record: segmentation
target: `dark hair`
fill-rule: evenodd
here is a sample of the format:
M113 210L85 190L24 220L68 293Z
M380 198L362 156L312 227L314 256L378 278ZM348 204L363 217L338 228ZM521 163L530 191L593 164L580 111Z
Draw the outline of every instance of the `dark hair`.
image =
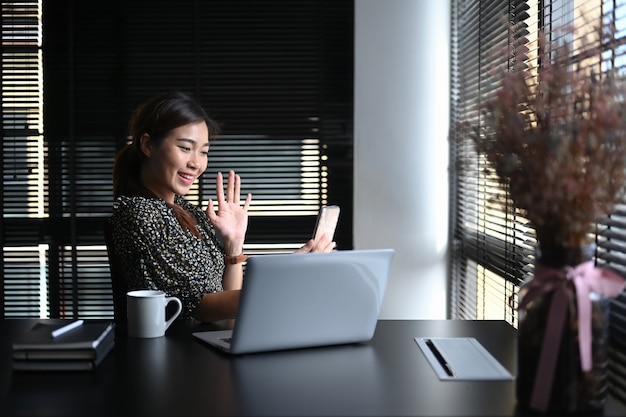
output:
M190 95L180 92L174 92L155 96L140 105L132 114L129 125L129 136L131 143L120 150L116 156L113 169L113 195L114 199L121 195L132 196L145 195L147 191L141 186L139 175L145 157L140 150L139 141L144 134L149 134L152 142L158 147L173 129L191 123L206 121L209 133L209 141L220 133L219 125L209 117L204 109Z
M134 196L156 197L150 191L143 187L140 181L140 171L145 158L140 148L140 138L147 133L156 147L160 146L162 142L170 133L174 129L187 124L203 121L207 124L210 140L214 139L220 132L220 126L209 117L203 107L188 94L180 92L173 92L155 96L142 103L132 114L129 125L129 137L132 141L117 153L113 168L113 198L116 199L119 195ZM181 224L187 227L189 220L185 212L177 206L172 206ZM196 232L195 227L188 227L192 232Z

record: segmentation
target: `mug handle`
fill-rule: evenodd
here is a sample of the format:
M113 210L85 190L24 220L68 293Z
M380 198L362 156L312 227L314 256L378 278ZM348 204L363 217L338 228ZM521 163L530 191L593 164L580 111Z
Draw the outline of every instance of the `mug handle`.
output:
M165 330L167 330L176 318L181 314L182 310L182 303L180 299L176 297L166 297L165 302L166 300L166 307L171 302L173 302L177 304L177 308L176 310L168 320L166 320L165 325Z

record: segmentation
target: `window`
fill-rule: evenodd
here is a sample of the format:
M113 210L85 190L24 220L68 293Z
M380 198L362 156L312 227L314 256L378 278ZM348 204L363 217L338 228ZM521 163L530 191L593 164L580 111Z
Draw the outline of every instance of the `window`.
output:
M517 311L509 303L509 297L515 295L522 281L532 272L536 239L535 233L526 220L517 213L496 180L485 171L485 160L476 153L470 141L451 137L451 166L455 167L451 182L451 214L450 317L457 319L503 319L517 327ZM452 87L451 107L452 127L460 120L472 120L475 124L479 123L479 107L494 94L494 87L489 80L488 71L495 64L508 63L506 54L495 55L491 53L494 47L507 45L508 37L505 22L514 22L525 26L526 41L530 44L535 40L540 29L555 38L560 27L572 23L578 27L590 27L601 22L616 25L616 41L604 46L602 68L616 67L622 72L626 69L624 65L626 32L626 2L609 0L568 1L564 0L520 0L496 1L454 0L453 4ZM606 224L597 224L595 260L599 266L609 266L626 277L626 204L620 203ZM624 401L626 397L623 386L626 379L624 349L626 342L626 296L623 294L612 302L610 368L612 393Z
M47 292L46 270L42 261L46 255L48 247L46 241L38 238L37 227L47 217L47 189L45 181L46 169L44 162L45 147L43 133L43 93L42 89L43 75L41 23L42 8L41 1L33 0L16 3L2 2L2 113L3 117L1 158L3 178L0 204L4 220L0 232L3 242L3 255L0 260L3 274L3 295L6 300L4 311L13 316L38 316L48 310L47 300L38 298L36 294Z
M246 252L253 253L294 250L311 236L319 206L338 203L343 209L336 236L339 248L352 248L352 74L353 0L252 1L146 0L77 2L70 0L3 1L3 172L1 237L3 242L1 310L4 317L112 317L112 293L102 227L112 210L112 167L116 151L126 144L128 120L133 109L148 97L161 91L180 90L193 94L222 126L223 134L211 145L208 170L188 198L203 206L215 192L215 172L234 169L243 176L244 192L253 192Z

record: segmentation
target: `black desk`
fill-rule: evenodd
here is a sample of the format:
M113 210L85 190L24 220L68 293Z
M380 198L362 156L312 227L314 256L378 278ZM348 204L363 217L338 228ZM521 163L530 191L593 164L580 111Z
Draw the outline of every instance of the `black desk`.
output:
M449 337L474 336L513 374L515 369L515 330L504 321L443 321L380 320L374 338L369 344L321 348L230 357L199 342L190 335L191 331L209 329L210 325L181 321L174 324L164 337L156 339L130 339L117 337L115 349L96 371L87 373L27 373L11 371L11 338L31 327L35 320L8 319L0 321L1 342L0 373L0 416L27 415L91 416L138 415L189 416L200 415L290 415L349 415L402 416L451 415L516 415L514 381L440 381L413 339L418 336ZM610 397L604 415L626 415L626 407Z

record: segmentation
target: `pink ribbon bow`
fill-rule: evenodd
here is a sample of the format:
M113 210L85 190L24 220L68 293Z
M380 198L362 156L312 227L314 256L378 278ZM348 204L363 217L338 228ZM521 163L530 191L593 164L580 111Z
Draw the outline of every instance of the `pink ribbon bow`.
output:
M518 309L523 309L537 296L554 291L545 331L531 399L531 407L542 412L546 411L548 405L564 323L568 308L568 296L565 281L573 281L576 290L578 310L579 351L582 371L586 372L592 369L591 320L591 301L589 297L589 292L594 292L606 297L615 297L621 293L626 286L626 281L619 275L609 270L595 267L593 261L589 261L574 267L566 267L559 269L542 267L539 263L535 268L535 278L522 286L527 291L519 305Z

